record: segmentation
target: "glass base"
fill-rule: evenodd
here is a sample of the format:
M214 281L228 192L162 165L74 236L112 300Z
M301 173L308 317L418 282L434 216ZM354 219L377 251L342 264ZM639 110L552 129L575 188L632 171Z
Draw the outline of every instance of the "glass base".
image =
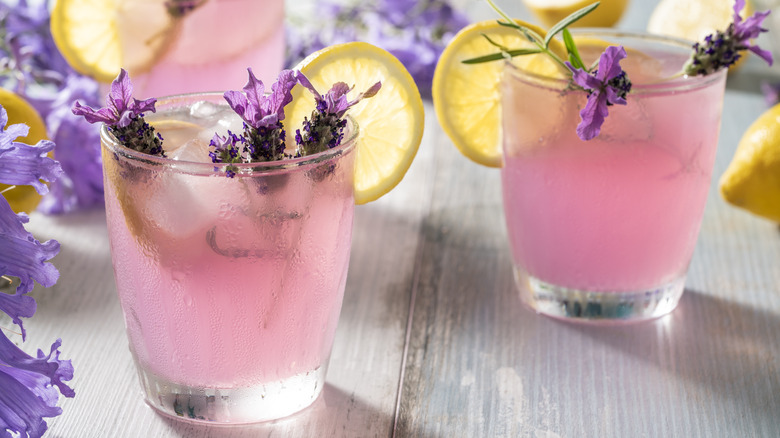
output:
M675 281L650 289L624 292L594 291L561 287L543 281L529 275L519 268L515 268L515 279L520 291L522 301L539 313L556 318L570 321L592 323L618 323L637 322L657 318L667 314L676 308L684 290L685 275Z
M326 366L322 366L314 371L279 381L267 383L251 387L222 388L193 387L173 382L143 370L139 367L139 376L147 404L162 414L173 418L202 423L232 425L255 423L283 418L302 410L312 404L320 394L325 382Z

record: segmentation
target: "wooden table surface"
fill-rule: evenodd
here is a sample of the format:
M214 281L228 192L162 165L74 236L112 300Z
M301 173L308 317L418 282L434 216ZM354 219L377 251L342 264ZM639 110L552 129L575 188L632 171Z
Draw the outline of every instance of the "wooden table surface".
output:
M244 427L207 427L165 419L144 404L127 343L113 279L103 210L93 210L56 218L34 214L29 229L41 240L56 238L63 246L54 262L62 275L55 287L33 291L39 307L34 317L25 321L29 340L22 345L30 352L47 348L57 337L63 338L62 355L74 361L76 398L62 400L63 415L49 420L48 437L528 437L780 437L780 233L777 225L727 205L717 194L716 181L730 160L743 132L766 108L757 84L780 71L761 65L755 57L729 79L715 171L702 228L682 302L672 314L652 322L620 327L584 327L540 317L520 304L513 281L500 195L499 171L474 164L460 155L439 127L430 102L426 104L425 135L418 156L403 182L382 200L356 208L351 262L343 307L324 392L311 408L279 422ZM619 28L643 30L655 2L633 0ZM474 19L494 17L481 2L465 2ZM505 7L518 16L527 17L527 12L518 5Z

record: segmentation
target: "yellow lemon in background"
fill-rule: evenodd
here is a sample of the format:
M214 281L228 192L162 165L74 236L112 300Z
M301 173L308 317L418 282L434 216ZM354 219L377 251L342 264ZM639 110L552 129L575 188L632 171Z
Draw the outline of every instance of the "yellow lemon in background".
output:
M168 3L164 0L56 0L51 15L51 30L54 41L63 56L74 69L99 81L109 83L116 77L122 67L135 74L146 72L169 47L178 32L177 19L168 12Z
M776 222L780 222L780 103L765 112L752 124L742 136L732 161L720 180L720 191L723 198L729 203Z
M549 28L571 14L595 2L597 0L522 0L525 5L540 21L544 26ZM599 6L592 12L574 23L571 27L609 27L613 26L621 19L629 0L600 0Z
M30 127L27 137L17 137L16 142L34 145L39 141L46 139L46 126L37 111L23 98L12 91L0 88L0 103L7 112L8 120L7 126L22 123ZM17 186L9 190L8 185L0 184L0 191L15 212L32 212L37 206L41 198L32 186Z

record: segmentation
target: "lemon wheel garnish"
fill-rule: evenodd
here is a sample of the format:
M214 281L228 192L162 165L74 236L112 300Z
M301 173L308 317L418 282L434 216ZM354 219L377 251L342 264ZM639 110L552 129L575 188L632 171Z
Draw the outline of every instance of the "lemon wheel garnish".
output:
M76 71L106 83L110 82L118 75L120 68L124 68L132 74L139 74L148 71L171 44L177 31L177 21L167 10L164 0L56 0L51 16L51 29L53 38L58 48L68 62Z
M348 110L348 114L357 122L359 129L354 186L356 203L361 204L375 200L388 192L400 182L414 159L422 138L424 125L424 112L423 103L414 80L400 61L387 51L364 42L353 42L328 47L316 52L305 59L295 68L301 71L323 96L335 82L344 82L354 87L353 93L363 92L378 81L382 83L381 89L373 98L365 99ZM292 90L294 100L286 109L286 123L288 127L300 127L305 116L309 118L316 105L311 92L299 85ZM288 128L288 143L293 144L289 138L294 132L294 128Z
M485 35L495 42L510 49L535 48L519 31L499 24L494 19L470 25L460 31L447 46L440 57L433 77L432 94L435 111L440 125L458 149L467 157L480 164L493 167L501 167L503 162L500 141L500 84L504 67L504 61L496 61L477 64L462 64L463 60L498 52L497 48L488 42ZM516 65L542 75L561 76L561 67L546 54L517 56L511 61ZM565 52L562 43L553 38L549 46L550 50L562 57ZM544 38L545 32L535 26L518 21L517 23L530 29Z
M19 137L14 141L35 146L41 140L47 139L46 128L44 122L36 110L23 98L12 91L0 88L0 103L7 112L8 122L6 126L23 123L29 127L28 134L24 137ZM37 207L41 197L32 186L17 186L11 189L5 184L0 184L0 190L15 213L24 212L29 213Z
M571 14L593 3L595 0L523 0L523 2L528 8L541 22L544 26L551 27ZM616 24L622 16L626 8L628 0L600 0L600 5L593 11L571 25L570 27L610 27Z

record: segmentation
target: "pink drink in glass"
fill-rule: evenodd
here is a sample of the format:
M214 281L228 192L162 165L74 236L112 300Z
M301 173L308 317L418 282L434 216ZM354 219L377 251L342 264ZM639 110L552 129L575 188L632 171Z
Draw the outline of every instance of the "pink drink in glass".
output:
M504 166L502 173L504 208L517 279L524 301L538 312L558 317L585 320L640 320L664 315L675 307L683 291L687 269L693 253L705 205L717 145L724 90L725 71L707 77L673 78L690 55L690 46L677 41L638 35L624 35L613 33L597 37L625 45L629 55L621 63L634 85L626 106L613 105L598 137L587 142L579 139L575 130L586 96L584 92L564 91L566 82L532 76L511 66L506 69L502 93ZM590 50L584 45L580 52L590 52L593 60L604 49Z
M115 143L106 130L102 132L107 218L117 290L125 317L129 341L148 403L162 413L187 419L226 423L247 423L284 417L311 404L321 392L343 297L349 260L354 203L353 196L354 153L352 140L331 151L299 159L243 165L235 178L227 178L223 170L215 171L208 158L207 145L214 132L240 132L241 123L219 94L181 96L158 101L158 112L145 118L163 134L168 159L135 153Z
M285 46L284 29L284 0L207 0L190 12L185 13L180 20L180 26L171 45L149 71L142 74L131 71L135 94L142 97L171 95L185 93L219 91L238 88L246 82L246 68L251 67L256 77L266 83L273 83L283 66Z

